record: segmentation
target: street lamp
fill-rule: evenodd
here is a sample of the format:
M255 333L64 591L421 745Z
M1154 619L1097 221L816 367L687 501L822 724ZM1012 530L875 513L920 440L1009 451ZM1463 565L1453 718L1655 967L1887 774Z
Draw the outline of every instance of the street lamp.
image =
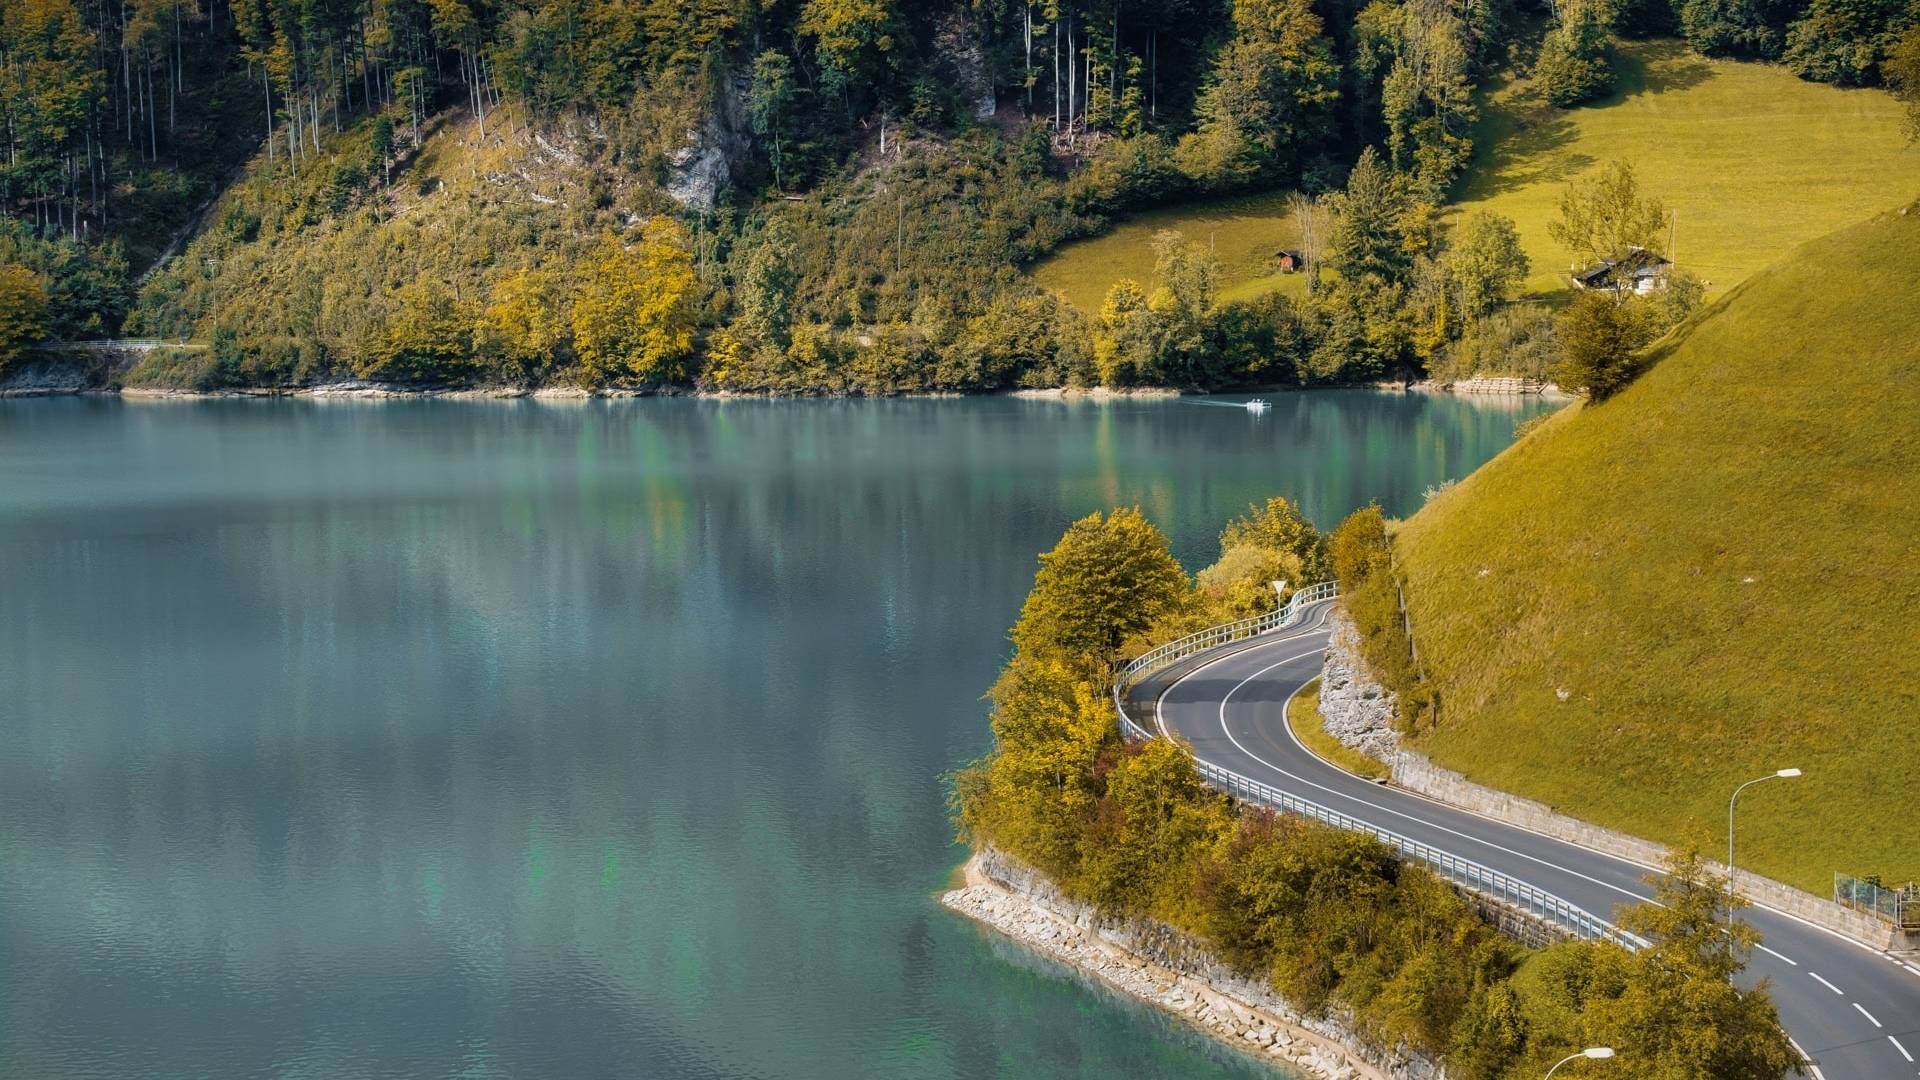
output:
M1728 891L1729 901L1728 924L1731 929L1733 921L1733 909L1736 896L1735 885L1735 835L1734 831L1736 802L1740 792L1751 785L1777 778L1795 778L1803 775L1799 768L1785 768L1771 774L1748 781L1736 787L1729 801L1728 857L1727 861L1728 875Z
M1592 1047L1568 1056L1555 1064L1545 1076L1549 1079L1557 1069L1571 1061L1582 1058L1593 1059L1610 1059L1616 1054L1612 1047Z

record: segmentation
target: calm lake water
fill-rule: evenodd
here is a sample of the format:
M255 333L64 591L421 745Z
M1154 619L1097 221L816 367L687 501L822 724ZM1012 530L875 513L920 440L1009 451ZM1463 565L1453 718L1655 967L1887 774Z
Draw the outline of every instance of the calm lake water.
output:
M1040 551L1085 512L1137 502L1168 532L1189 568L1206 563L1222 520L1272 492L1297 496L1323 525L1370 499L1406 514L1428 485L1462 475L1509 443L1515 423L1544 406L1343 390L1278 396L1266 417L1188 402L1081 404L1011 400L836 402L0 402L0 1075L8 1077L1214 1077L1272 1075L1155 1013L1087 986L943 911L934 897L956 863L941 775L989 748L982 702Z

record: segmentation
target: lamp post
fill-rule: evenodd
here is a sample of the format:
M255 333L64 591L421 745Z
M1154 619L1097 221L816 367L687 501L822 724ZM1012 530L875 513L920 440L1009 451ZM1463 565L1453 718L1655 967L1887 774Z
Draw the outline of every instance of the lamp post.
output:
M1557 1069L1571 1061L1582 1058L1593 1059L1610 1059L1616 1054L1612 1047L1592 1047L1568 1056L1555 1064L1545 1076L1549 1080Z
M1732 928L1734 903L1737 895L1735 888L1735 812L1738 795L1746 788L1758 783L1777 778L1795 778L1803 775L1799 768L1785 768L1771 774L1748 781L1736 787L1729 801L1728 856L1727 860L1729 909L1728 914L1728 927Z

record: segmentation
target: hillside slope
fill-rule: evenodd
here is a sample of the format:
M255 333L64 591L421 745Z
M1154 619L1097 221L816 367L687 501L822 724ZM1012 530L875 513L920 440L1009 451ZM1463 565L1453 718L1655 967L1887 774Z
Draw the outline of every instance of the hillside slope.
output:
M1617 92L1589 106L1564 110L1549 106L1529 79L1488 87L1474 135L1476 154L1458 197L1461 215L1482 209L1514 218L1533 268L1525 290L1536 295L1565 291L1569 253L1546 232L1567 183L1614 159L1634 164L1643 189L1677 212L1677 252L1682 263L1709 282L1715 296L1782 257L1787 251L1911 196L1920 167L1920 148L1904 142L1900 103L1879 89L1845 89L1801 81L1781 65L1703 58L1672 41L1623 42L1617 60Z
M1901 881L1920 876L1920 820L1912 790L1920 771L1920 301L1920 209L1878 218L1805 245L1740 287L1661 345L1658 365L1614 400L1559 415L1404 523L1396 534L1420 656L1442 699L1441 721L1420 743L1441 764L1588 819L1661 840L1724 846L1726 801L1736 783L1791 765L1806 777L1757 787L1741 798L1741 865L1827 895L1835 870Z

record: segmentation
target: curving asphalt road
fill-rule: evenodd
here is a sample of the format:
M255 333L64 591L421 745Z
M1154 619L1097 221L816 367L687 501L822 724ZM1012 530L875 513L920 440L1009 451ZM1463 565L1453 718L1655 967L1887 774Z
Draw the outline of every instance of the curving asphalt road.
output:
M1404 790L1377 785L1329 765L1294 739L1284 719L1286 702L1320 673L1330 602L1313 606L1294 626L1197 655L1144 679L1129 691L1129 711L1141 725L1187 739L1199 758L1525 880L1609 920L1616 907L1648 897L1646 867L1437 803ZM1920 968L1771 909L1751 908L1743 914L1764 936L1746 977L1768 980L1785 1028L1814 1066L1809 1073L1824 1080L1873 1080L1920 1076Z

